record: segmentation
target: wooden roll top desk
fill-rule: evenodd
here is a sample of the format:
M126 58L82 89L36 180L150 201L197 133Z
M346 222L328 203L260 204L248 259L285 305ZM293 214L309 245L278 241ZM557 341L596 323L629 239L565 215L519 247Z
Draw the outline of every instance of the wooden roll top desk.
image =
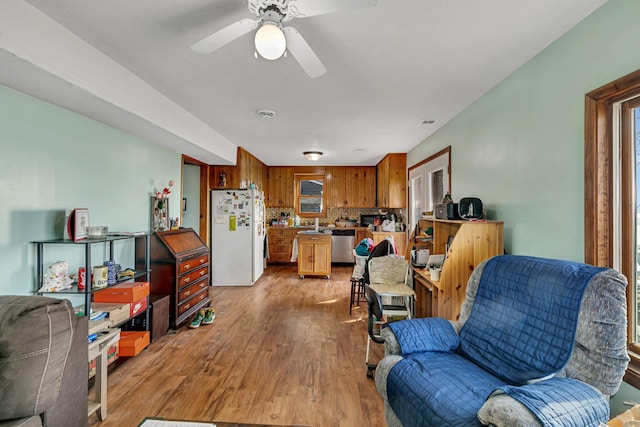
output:
M210 277L209 248L192 228L153 233L151 237L150 259L151 267L151 279L150 288L152 294L170 295L169 325L176 328L185 322L201 308L210 304L209 287Z
M415 317L441 317L455 321L459 318L461 305L465 298L466 286L469 278L477 265L486 259L504 253L504 223L500 221L479 221L420 219L419 226L419 235L413 243L417 249L424 248L429 249L431 254L446 254L439 280L431 280L428 268L413 268L416 297ZM422 231L432 227L433 232L431 238L425 237Z

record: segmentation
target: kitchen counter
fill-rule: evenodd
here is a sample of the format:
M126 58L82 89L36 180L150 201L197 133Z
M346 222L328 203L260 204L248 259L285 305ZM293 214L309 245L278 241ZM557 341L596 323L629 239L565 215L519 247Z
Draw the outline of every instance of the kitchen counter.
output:
M278 226L267 226L269 259L266 261L270 264L275 263L288 263L297 261L297 249L294 256L293 246L295 239L299 232L312 231L315 226L302 226L298 227ZM320 227L320 229L333 231L336 230L353 230L355 234L354 248L366 235L366 227Z
M294 240L297 234L302 231L310 231L314 229L314 226L289 227L287 226L269 226L267 228L269 251L269 256L268 263L284 263L295 262L297 257L292 257ZM407 245L407 236L405 232L395 232L371 231L364 227L320 227L321 230L355 230L354 248L363 239L367 237L371 238L376 245L391 234L394 238L399 255L405 256Z
M267 229L297 230L303 231L304 230L309 230L314 229L314 226L301 226L297 227L295 226L291 227L285 226L267 226ZM331 227L321 226L318 228L323 229L336 230L349 230L364 231L368 229L365 227Z

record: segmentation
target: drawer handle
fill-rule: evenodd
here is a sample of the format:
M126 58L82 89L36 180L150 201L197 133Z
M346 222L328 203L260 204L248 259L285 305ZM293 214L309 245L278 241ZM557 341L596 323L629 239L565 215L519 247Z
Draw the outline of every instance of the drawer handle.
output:
M191 293L191 291L189 290L184 293L184 297L186 297L190 295Z
M186 303L184 307L185 311L189 309L190 308L190 304L188 303L187 305Z
M205 272L203 269L202 271L200 271L199 275L202 276L206 273Z
M190 268L190 264L186 264L182 267L186 270Z
M203 264L205 261L204 257L203 259L200 259L199 262L201 264Z
M190 277L186 277L184 280L184 283L186 283L190 282Z
M203 281L202 283L200 283L199 287L202 288L206 285L205 284Z

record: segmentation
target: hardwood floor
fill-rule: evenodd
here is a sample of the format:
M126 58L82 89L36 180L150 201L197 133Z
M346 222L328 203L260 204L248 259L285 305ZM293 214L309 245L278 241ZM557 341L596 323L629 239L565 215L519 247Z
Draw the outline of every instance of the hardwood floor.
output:
M214 287L211 292L216 315L214 323L194 330L183 327L176 333L162 337L137 356L122 363L108 374L108 418L100 423L94 414L89 419L89 426L136 426L146 416L205 421L312 426L384 426L383 404L372 379L366 377L365 353L366 347L366 304L362 303L349 315L349 300L351 267L333 267L331 279L307 277L300 281L293 266L270 266L254 287ZM372 344L371 361L377 362L383 354L382 345Z

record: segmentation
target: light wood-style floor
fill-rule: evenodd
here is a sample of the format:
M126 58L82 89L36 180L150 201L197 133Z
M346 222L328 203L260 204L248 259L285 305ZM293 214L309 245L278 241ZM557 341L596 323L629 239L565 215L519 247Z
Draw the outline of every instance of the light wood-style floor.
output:
M136 426L146 416L221 422L315 426L384 426L382 400L376 392L373 380L366 377L365 353L366 347L366 306L364 302L349 315L350 267L334 267L331 279L306 277L300 281L293 266L270 266L254 287L213 287L212 295L216 316L214 323L194 330L183 327L176 333L162 337L137 356L122 363L108 374L108 418L100 423L94 414L89 419L89 426L120 427ZM383 347L373 343L371 362L377 362L383 354Z

